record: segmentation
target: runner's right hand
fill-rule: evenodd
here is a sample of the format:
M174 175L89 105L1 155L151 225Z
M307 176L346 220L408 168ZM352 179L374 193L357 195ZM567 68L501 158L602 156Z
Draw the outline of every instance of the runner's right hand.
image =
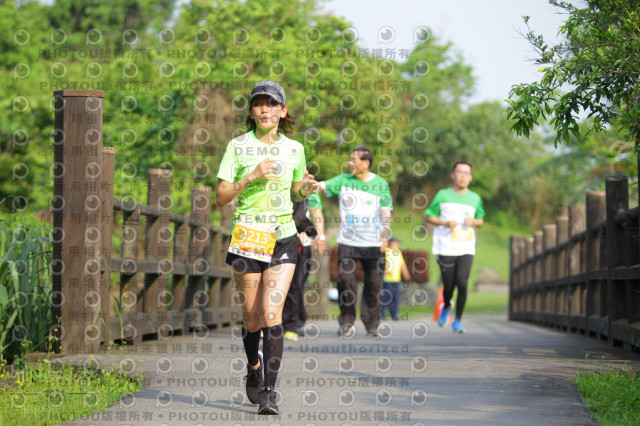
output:
M276 172L276 165L274 161L267 157L257 165L253 172L254 176L258 179L268 175Z

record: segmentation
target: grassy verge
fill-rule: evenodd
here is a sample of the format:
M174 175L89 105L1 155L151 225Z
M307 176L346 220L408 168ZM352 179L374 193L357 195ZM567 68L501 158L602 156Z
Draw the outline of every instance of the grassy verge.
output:
M508 293L484 293L470 292L468 295L464 311L465 314L489 315L499 315L504 314L506 319L506 317L508 306Z
M611 368L600 371L587 371L579 370L576 379L576 383L583 399L589 407L592 416L602 425L637 425L640 418L640 371L626 372Z
M66 363L58 363L45 359L37 367L27 366L20 372L14 375L10 374L1 365L0 372L0 424L13 425L52 425L61 424L105 409L125 396L140 389L142 380L138 377L134 380L124 376L113 370L104 370L96 371L91 368L76 368Z
M483 293L469 292L464 311L464 315L504 315L505 319L507 314L508 294L504 293ZM431 319L434 311L434 305L430 304L426 306L401 306L399 309L400 317L412 320L423 319L425 315ZM456 295L454 292L453 300L455 301Z

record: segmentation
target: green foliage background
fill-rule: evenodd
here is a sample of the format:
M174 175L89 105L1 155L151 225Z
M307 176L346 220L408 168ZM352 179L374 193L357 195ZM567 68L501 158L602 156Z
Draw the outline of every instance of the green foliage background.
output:
M517 134L528 136L534 127L548 121L553 127L556 142L568 142L574 137L594 131L608 131L612 125L624 130L623 138L635 144L636 150L640 145L640 24L640 13L637 0L588 0L578 3L559 0L549 0L550 4L560 13L567 15L566 22L559 29L560 43L551 43L541 35L530 29L523 35L536 53L535 63L542 66L539 70L542 74L540 82L516 84L510 92L509 106L506 111L507 117L513 121L513 129ZM580 120L580 113L589 117L589 126L583 126ZM530 18L525 15L524 22L528 25Z
M79 88L104 90L104 145L116 147L116 197L130 196L145 204L148 168L172 168L174 211L188 213L191 185L216 185L217 166L226 142L245 130L246 96L254 82L268 78L284 83L291 112L299 121L294 138L304 143L310 171L322 180L344 171L350 150L361 143L374 151L374 171L391 182L395 200L419 216L437 190L450 184L449 168L456 159L472 161L475 175L472 187L483 197L489 220L499 224L528 223L536 227L560 214L569 202L582 202L584 190L601 189L601 163L615 161L615 172L635 172L634 161L616 143L617 135L577 136L559 152L539 133L524 141L511 134L500 102L469 105L468 96L473 92L473 69L451 44L426 31L417 45L397 52L361 48L348 20L322 12L320 1L213 1L195 0L176 6L175 0L115 0L110 2L58 0L49 5L28 1L0 3L0 129L0 209L4 212L44 212L52 195L54 90ZM566 161L553 160L560 153Z

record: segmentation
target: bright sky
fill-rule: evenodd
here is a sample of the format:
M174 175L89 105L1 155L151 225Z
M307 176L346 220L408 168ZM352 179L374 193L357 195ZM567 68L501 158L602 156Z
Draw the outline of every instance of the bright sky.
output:
M559 15L547 0L396 0L392 1L378 0L326 0L321 4L324 10L345 18L352 23L358 34L360 47L368 49L412 49L414 45L414 31L421 26L430 27L433 36L444 41L451 41L462 54L465 62L473 67L476 80L475 94L471 98L471 103L506 99L512 85L523 82L531 82L540 79L532 60L535 56L532 48L517 31L526 31L522 16L530 16L529 27L549 41L555 41L557 32L567 15Z

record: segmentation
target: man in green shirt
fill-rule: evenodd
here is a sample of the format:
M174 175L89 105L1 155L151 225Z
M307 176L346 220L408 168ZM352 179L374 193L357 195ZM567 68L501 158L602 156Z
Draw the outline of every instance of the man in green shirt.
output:
M382 290L382 277L385 267L385 250L387 246L390 228L392 204L389 186L385 180L370 171L374 157L368 149L361 147L353 151L349 160L350 173L342 174L318 184L328 197L339 195L341 223L338 238L338 258L340 266L340 277L338 286L340 311L339 324L339 334L344 337L351 337L355 332L357 285L355 273L357 261L361 263L365 276L361 308L361 318L370 336L376 336L380 318L379 294Z
M438 263L440 267L444 289L444 307L438 319L438 324L441 328L446 324L448 316L451 311L451 300L455 286L458 290L455 320L452 325L454 332L466 333L461 321L467 294L467 284L475 250L475 228L482 227L485 214L480 196L467 188L472 180L472 167L470 163L463 161L457 161L453 167L451 177L454 183L453 187L439 191L425 212L426 222L434 225L432 253L438 255Z

